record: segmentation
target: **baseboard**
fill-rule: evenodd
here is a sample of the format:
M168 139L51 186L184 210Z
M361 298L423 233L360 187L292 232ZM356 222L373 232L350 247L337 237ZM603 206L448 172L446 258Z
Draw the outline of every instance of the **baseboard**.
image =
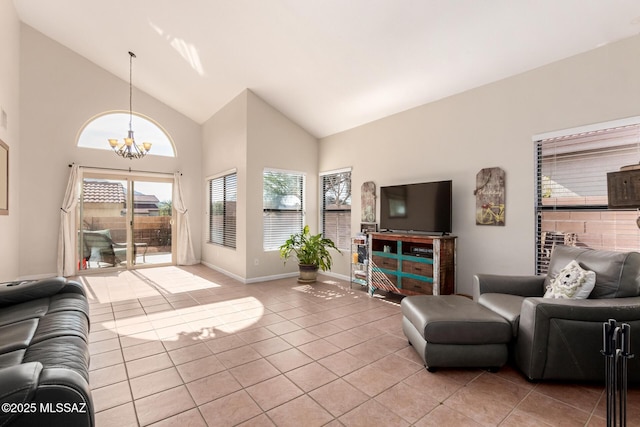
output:
M263 282L294 277L298 277L300 273L296 272L292 272L290 273L279 274L277 275L263 276L254 278L246 279L245 283L249 284L254 283L259 283Z
M235 280L239 281L242 283L246 283L246 279L223 269L210 263L203 261L199 262L205 266L211 269L219 272L234 279Z
M228 276L244 284L250 284L289 278L296 277L300 274L298 272L294 272L272 275L249 278L244 278L223 269L210 263L202 261L201 264L205 266ZM347 281L348 282L351 277L327 271L329 272L318 272L320 274L328 276Z
M294 272L250 278L244 278L223 269L210 263L202 261L200 263L205 266L232 278L244 284L260 283L263 282L289 278L298 276L299 272ZM16 279L17 281L32 280L38 280L57 277L57 274L53 273L47 273L49 274L44 274L21 276ZM324 272L319 271L319 274L331 277L349 282L350 277L342 274L335 273L330 271ZM96 271L96 273L100 273L100 271Z
M202 261L201 264L207 267L219 272L236 280L244 284L259 283L261 282L287 278L299 276L297 272L287 273L267 276L263 276L254 278L245 278L237 275L210 263Z

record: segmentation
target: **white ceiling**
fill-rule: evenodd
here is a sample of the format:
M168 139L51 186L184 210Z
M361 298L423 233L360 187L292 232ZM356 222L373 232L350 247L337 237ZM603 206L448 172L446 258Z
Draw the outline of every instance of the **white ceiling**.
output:
M221 0L13 0L22 21L128 82L129 50L136 52L133 71L134 85L201 124L247 87L317 137L322 137L562 59L640 33L640 0Z

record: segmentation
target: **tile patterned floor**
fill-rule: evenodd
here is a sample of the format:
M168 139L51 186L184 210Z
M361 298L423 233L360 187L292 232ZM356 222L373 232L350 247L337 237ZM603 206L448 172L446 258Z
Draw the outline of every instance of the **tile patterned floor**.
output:
M399 296L371 298L361 289L350 290L348 284L325 276L314 286L303 286L290 279L245 285L203 266L167 267L84 276L78 279L86 285L91 299L90 376L98 427L123 426L345 426L606 426L604 391L600 386L527 382L518 372L507 366L495 374L480 370L440 370L433 374L426 371L401 331ZM628 426L640 425L640 389L632 389L628 401Z

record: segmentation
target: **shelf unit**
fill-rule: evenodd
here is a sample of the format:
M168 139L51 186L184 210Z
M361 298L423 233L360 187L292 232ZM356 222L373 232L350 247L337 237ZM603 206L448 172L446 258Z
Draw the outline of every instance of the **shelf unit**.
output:
M350 278L350 289L353 284L357 284L361 286L368 286L368 256L367 235L353 237L351 240L351 255Z
M434 236L415 234L391 233L370 233L369 238L369 260L370 264L369 281L369 291L372 295L378 289L405 295L429 294L438 295L451 294L455 293L456 247L456 236Z

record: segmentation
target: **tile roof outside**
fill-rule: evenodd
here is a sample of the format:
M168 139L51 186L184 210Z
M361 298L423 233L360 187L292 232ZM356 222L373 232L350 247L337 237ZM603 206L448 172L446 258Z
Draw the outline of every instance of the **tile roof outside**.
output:
M84 181L83 186L83 203L125 203L126 199L124 186L120 182L100 181Z
M114 204L126 203L126 191L123 184L118 182L96 180L94 181L84 181L83 185L84 193L83 199L84 203L116 203ZM134 193L134 202L137 207L149 207L156 208L160 200L154 195L149 195L138 192Z
M148 195L137 192L135 192L134 196L134 200L136 204L155 204L159 203L159 199L154 195Z

